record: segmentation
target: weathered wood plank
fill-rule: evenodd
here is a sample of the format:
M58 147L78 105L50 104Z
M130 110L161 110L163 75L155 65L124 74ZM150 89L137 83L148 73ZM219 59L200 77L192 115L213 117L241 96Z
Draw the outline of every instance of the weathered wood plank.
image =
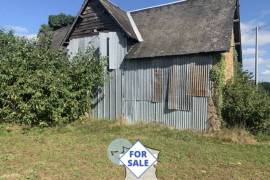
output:
M114 20L106 11L100 3L96 0L91 0L88 5L82 13L81 16L81 20L76 24L74 29L70 37L72 38L76 38L74 37L80 38L80 36L90 35L97 32L94 31L98 31L109 30L114 31L119 30L119 26L118 25Z

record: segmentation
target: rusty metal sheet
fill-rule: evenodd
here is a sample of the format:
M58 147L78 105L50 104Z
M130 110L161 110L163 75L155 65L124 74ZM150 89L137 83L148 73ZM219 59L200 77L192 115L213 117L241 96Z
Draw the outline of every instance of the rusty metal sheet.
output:
M188 66L187 64L183 64L181 65L173 65L170 69L169 75L168 92L168 109L170 110L174 110L189 111L191 108L191 96L188 96L186 92L187 92L188 84Z
M162 102L162 73L161 69L158 68L153 70L153 76L152 80L153 86L152 98L152 102Z
M207 65L197 63L193 63L191 64L190 81L189 79L190 84L189 95L195 97L207 97L208 95L209 90L208 85L208 76Z
M177 75L177 70L175 65L173 65L170 70L169 81L168 86L169 84L168 91L168 109L173 110L178 110L180 109L178 103L178 101L179 97L177 91L180 89L178 89L180 81L179 82L179 77Z

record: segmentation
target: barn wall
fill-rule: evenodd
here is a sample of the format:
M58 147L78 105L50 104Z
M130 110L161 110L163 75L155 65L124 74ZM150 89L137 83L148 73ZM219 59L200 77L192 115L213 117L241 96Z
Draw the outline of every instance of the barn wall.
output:
M123 116L127 118L129 123L144 122L151 122L163 124L180 129L192 129L203 130L208 127L208 115L207 113L208 99L210 92L209 72L211 67L212 60L211 56L189 56L187 57L164 58L154 59L127 60L123 63L120 69L110 73L111 78L106 83L103 95L99 94L100 101L94 107L92 112L95 117L102 118L115 119ZM177 106L173 109L168 107L169 103L168 93L169 95L168 84L170 80L170 73L172 70L173 66L175 78L179 83L177 88L173 95L176 100L172 102ZM159 72L159 80L158 87L154 85L155 71ZM155 93L159 93L160 98L156 99L153 97ZM197 73L193 70L196 69Z
M79 38L96 35L98 32L105 31L117 31L120 29L116 22L115 22L111 16L105 9L98 0L93 0L89 1L85 9L83 10L78 22L76 24L72 32L71 33L70 39Z
M225 58L226 65L225 70L225 81L227 82L231 79L233 78L234 72L234 49L235 45L234 40L234 33L232 33L231 45L230 50L229 52L223 53L223 54Z
M209 74L211 67L212 60L211 56L181 56L183 57L153 59L135 60L126 61L124 65L123 86L122 90L123 96L123 115L127 117L130 123L135 123L140 121L155 122L181 129L198 129L202 130L208 128L208 113L207 115L208 97L210 94L210 87ZM170 93L168 84L170 80L170 73L173 67L175 74L175 79L178 80L174 82L176 92L174 94L175 103L177 108L173 109L168 106L170 105L169 98ZM161 99L157 102L152 99L155 86L153 84L153 76L156 70L159 70L161 75L160 83L158 92L161 93Z
M109 69L104 85L101 89L97 94L93 101L92 112L93 116L98 118L115 119L119 118L122 114L122 71L120 67L127 53L127 38L123 33L119 32L109 32L107 33L99 33L99 48L101 55L106 56L108 46L107 45L107 38L109 38L109 57L108 68L105 70Z
M113 59L113 63L109 63L114 69L108 71L104 86L97 92L92 105L92 115L97 118L104 119L116 119L122 117L126 117L131 124L141 121L159 123L180 129L192 129L203 130L208 128L208 96L210 96L210 90L209 72L211 68L212 60L212 56L208 55L204 55L172 57L157 58L151 59L127 60L123 61L127 51L127 46L124 36L120 33L111 33L101 33L96 36L82 38L72 39L68 47L69 53L75 54L80 50L86 49L90 44L99 49L102 55L106 56L107 48L106 40L108 36L111 39L110 44L110 49Z
M71 58L75 56L79 51L79 50L84 51L88 48L87 47L91 46L95 48L98 48L100 45L100 38L97 34L96 36L92 36L83 38L78 38L70 40L69 45L67 47L68 53Z
M107 50L107 38L109 38L109 51L110 53L108 67L106 70L109 69L107 76L105 80L104 87L101 87L100 90L95 93L96 95L92 103L92 112L94 117L101 118L112 119L116 119L122 115L122 71L120 68L121 65L127 52L127 40L125 36L122 32L103 32L96 35L87 37L79 38L72 39L67 47L69 55L72 57L76 55L79 51L83 51L90 46L97 48L102 56L106 56L108 51Z

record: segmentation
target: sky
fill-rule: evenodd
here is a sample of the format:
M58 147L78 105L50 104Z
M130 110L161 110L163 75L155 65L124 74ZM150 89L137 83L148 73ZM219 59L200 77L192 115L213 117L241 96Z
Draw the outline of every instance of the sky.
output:
M0 13L0 27L3 27L7 29L13 29L18 36L35 37L41 24L47 23L48 17L49 15L58 14L62 12L73 15L77 14L82 4L83 0L11 0L1 0ZM259 40L260 44L259 49L259 81L270 81L270 8L270 0L240 0L241 8L241 25L242 37L243 59L244 69L254 72L255 36L255 27L260 25L259 36ZM172 0L113 0L111 1L125 10L134 10L151 6L172 2L175 2Z

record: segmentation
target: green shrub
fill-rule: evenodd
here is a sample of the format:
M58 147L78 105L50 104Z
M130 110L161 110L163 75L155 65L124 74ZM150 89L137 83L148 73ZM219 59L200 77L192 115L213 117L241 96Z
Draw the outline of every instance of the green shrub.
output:
M49 18L48 23L50 27L54 30L56 30L62 27L64 27L68 25L71 25L75 19L75 17L70 15L67 15L63 13L61 13L57 15L50 15Z
M216 55L215 57L213 66L210 72L210 79L212 83L212 95L213 101L217 110L218 116L221 117L221 111L223 100L223 91L225 84L225 69L226 65L225 56L223 55Z
M229 127L243 127L249 130L254 133L264 132L270 132L270 98L265 91L263 91L259 88L257 88L254 82L250 73L244 71L240 68L235 68L238 70L235 74L235 79L227 84L224 90L224 101L223 105L222 114L223 118Z
M259 83L259 87L264 90L268 93L269 96L270 94L270 82L261 82L263 83Z
M45 48L48 46L39 46L37 42L25 40L6 33L0 32L0 120L3 122L12 122L33 125L49 126L54 125L68 123L75 120L89 110L89 101L91 100L93 89L98 86L103 84L104 74L104 60L95 55L94 50L90 48L84 54L80 53L73 60L69 60L65 53L61 51Z

